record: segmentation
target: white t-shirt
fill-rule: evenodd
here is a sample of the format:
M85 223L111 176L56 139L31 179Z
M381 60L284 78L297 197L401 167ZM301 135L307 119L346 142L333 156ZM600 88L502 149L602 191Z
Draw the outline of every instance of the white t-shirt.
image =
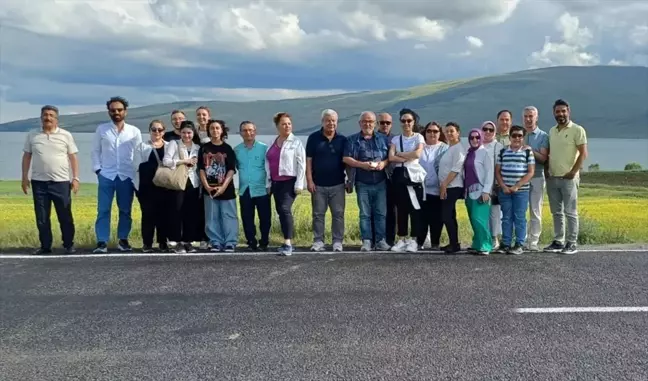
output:
M409 152L415 151L419 144L425 145L425 140L423 136L418 133L414 133L411 137L406 137L402 135L394 136L390 142L395 146L397 152ZM401 137L403 140L403 150L401 151L400 146L400 141Z

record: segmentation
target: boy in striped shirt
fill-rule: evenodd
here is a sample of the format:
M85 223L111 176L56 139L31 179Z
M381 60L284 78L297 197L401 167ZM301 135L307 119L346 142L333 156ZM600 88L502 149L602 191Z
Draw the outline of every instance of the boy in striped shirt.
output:
M510 145L499 152L496 159L495 175L500 188L499 197L502 213L502 244L497 252L519 255L522 254L526 236L526 215L529 199L529 182L534 175L535 159L530 147L524 145L525 129L517 124L510 128ZM515 228L515 243L513 244L513 229Z

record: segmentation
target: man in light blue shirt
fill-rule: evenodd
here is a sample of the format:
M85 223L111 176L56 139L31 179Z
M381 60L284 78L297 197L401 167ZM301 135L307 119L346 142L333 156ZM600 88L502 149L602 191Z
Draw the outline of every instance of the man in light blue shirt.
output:
M123 252L132 250L128 240L132 225L131 211L134 194L134 186L132 180L135 175L135 169L133 165L133 156L135 149L142 141L141 131L135 126L125 123L125 119L127 115L128 101L121 97L113 97L106 104L111 121L98 126L93 140L92 159L93 169L98 177L98 211L95 226L97 246L92 253L107 253L107 243L110 239L110 226L112 202L115 195L119 212L119 218L117 230L118 240L118 249Z
M251 121L245 121L240 124L240 132L243 142L234 148L237 160L237 169L239 177L239 196L240 212L244 231L249 249L253 251L259 250L266 251L269 243L269 235L271 224L271 204L269 191L266 187L266 171L265 166L267 145L255 140L256 134L256 126ZM258 242L256 238L255 209L259 216L261 238Z
M538 244L542 230L542 214L545 185L544 164L548 157L549 137L547 133L537 127L538 115L538 111L536 107L532 106L527 106L523 112L524 125L526 132L526 145L530 146L534 155L535 163L535 172L530 182L529 197L529 212L530 218L527 231L526 250L534 252L539 251Z

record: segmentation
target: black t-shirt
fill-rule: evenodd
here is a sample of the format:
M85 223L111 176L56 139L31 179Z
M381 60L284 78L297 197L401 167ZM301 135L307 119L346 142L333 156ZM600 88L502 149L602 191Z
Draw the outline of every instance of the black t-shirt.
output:
M236 165L236 159L234 151L231 146L226 143L220 145L216 145L211 142L207 142L201 148L199 153L198 170L204 170L208 184L212 186L217 186L222 185L227 175L229 170L235 171ZM228 200L236 198L233 178L224 192L220 196L213 198L220 200Z
M163 139L168 142L170 142L174 140L179 140L181 139L181 135L176 134L174 130L170 131L168 131L163 135Z

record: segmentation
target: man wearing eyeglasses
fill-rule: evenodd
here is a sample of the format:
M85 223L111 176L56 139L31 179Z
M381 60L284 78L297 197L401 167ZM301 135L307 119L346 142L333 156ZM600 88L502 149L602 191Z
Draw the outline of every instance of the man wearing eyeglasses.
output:
M396 199L393 185L391 181L391 173L393 169L392 163L390 163L385 170L388 175L386 184L387 190L386 200L387 204L386 215L386 226L385 239L388 245L393 246L395 242L396 230ZM393 136L392 132L393 122L392 115L386 112L383 112L378 115L378 132L386 136L388 142L390 142ZM372 243L376 245L375 236L372 239Z
M534 175L535 165L535 159L529 148L524 146L524 136L526 132L523 127L515 125L510 128L510 145L500 151L496 157L495 175L500 188L498 196L502 211L502 244L499 249L500 252L517 255L522 254L526 236L526 215L529 199L529 182ZM515 238L512 236L515 231Z

